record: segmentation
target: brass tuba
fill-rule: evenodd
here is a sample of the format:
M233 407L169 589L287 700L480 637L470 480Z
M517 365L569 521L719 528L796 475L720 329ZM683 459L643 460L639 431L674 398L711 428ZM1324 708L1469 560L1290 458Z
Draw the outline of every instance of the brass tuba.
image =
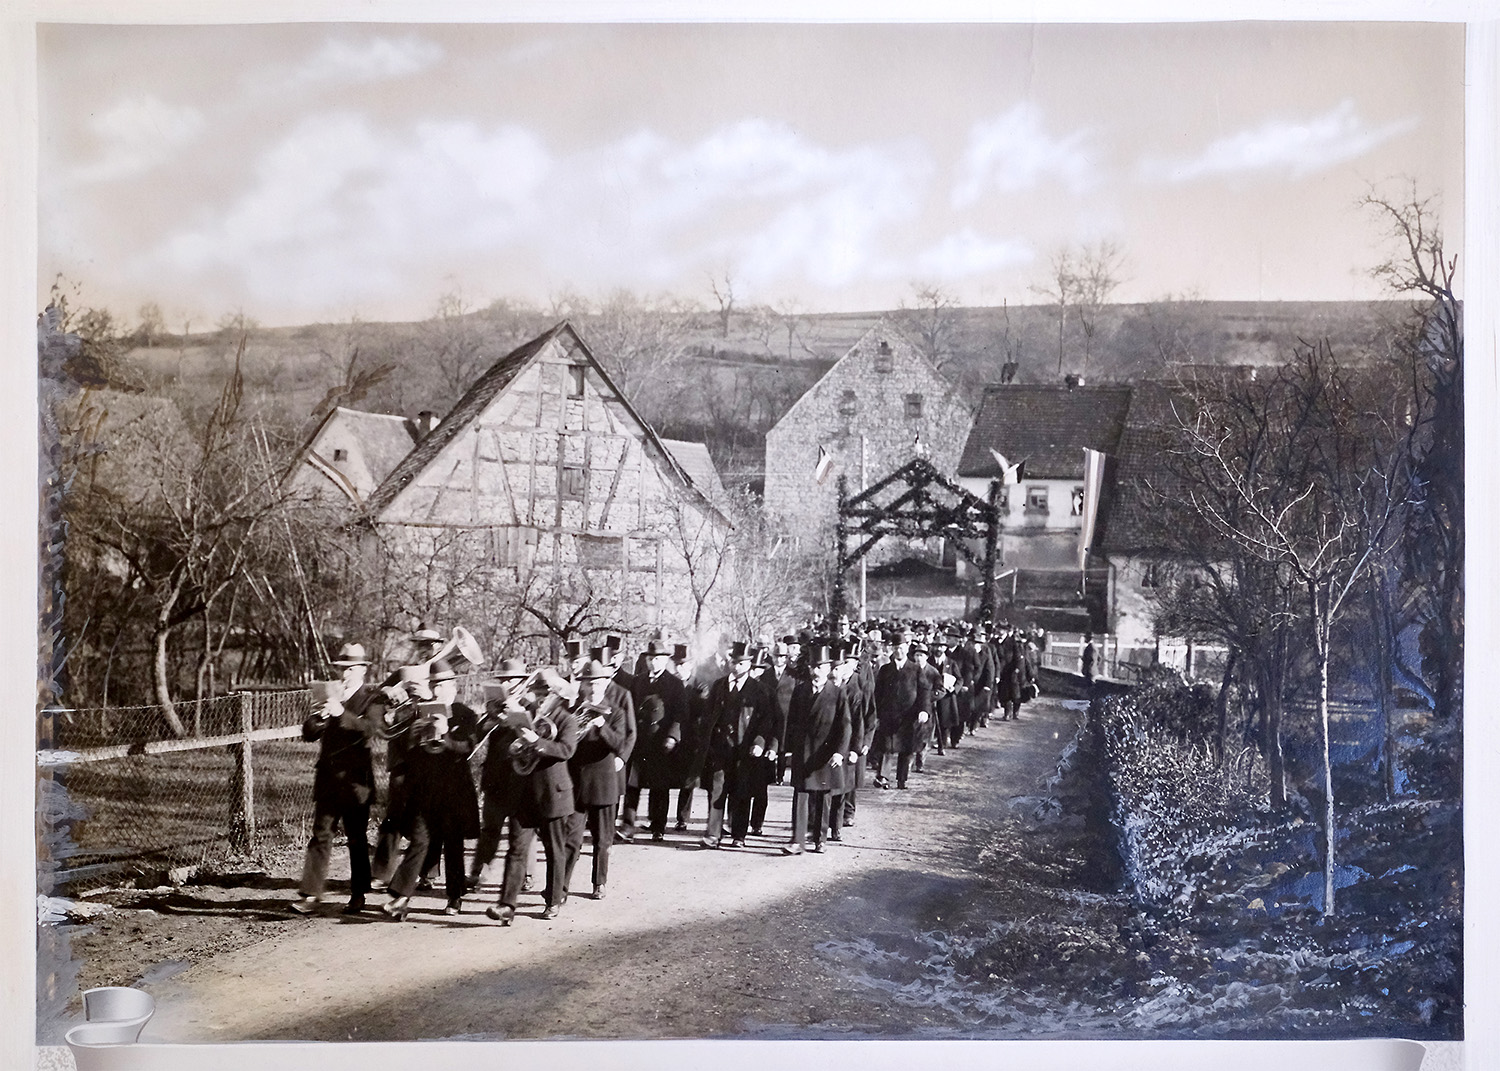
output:
M562 719L570 719L576 736L580 723L571 706L576 697L577 685L564 679L551 667L544 667L535 674L546 682L550 691L530 714L528 727L542 740L554 740L558 738ZM509 746L509 754L513 769L518 775L527 776L538 768L542 756L533 743L517 737Z

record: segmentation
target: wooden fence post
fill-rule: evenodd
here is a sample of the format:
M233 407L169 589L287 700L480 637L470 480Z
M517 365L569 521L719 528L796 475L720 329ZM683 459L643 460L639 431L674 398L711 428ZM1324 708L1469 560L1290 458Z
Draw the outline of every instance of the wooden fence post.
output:
M256 839L253 760L252 748L253 712L252 696L247 692L236 693L240 717L241 741L231 746L235 756L235 764L231 787L231 801L232 815L230 841L235 850L247 852L253 849Z

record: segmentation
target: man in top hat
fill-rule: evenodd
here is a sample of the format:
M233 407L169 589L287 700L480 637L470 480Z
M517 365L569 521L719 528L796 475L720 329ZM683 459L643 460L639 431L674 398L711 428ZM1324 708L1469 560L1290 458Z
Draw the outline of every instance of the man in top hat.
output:
M626 668L623 652L623 639L620 635L611 633L607 635L603 645L605 657L601 660L612 670L612 682L627 693L631 692L634 684L635 674Z
M781 850L788 855L803 854L809 830L813 838L812 851L821 852L827 823L826 808L828 794L849 751L850 729L847 710L830 678L834 657L828 646L818 646L808 651L809 679L798 684L791 703L785 747L794 794L791 842Z
M346 835L351 867L351 893L345 914L361 912L370 883L368 820L375 787L370 740L381 728L386 703L382 690L366 682L369 663L364 647L356 642L343 644L332 664L340 674L333 696L303 723L303 739L321 742L314 777L314 817L299 887L300 898L290 906L300 914L311 914L324 893L336 827L342 824Z
M928 699L927 717L919 719L915 730L911 769L916 772L922 772L925 752L935 726L935 699L937 687L941 684L941 677L932 667L929 661L930 648L924 636L912 644L911 656L923 678Z
M786 740L786 724L791 698L799 679L791 655L791 649L785 637L772 648L772 664L767 676L772 685L778 707L778 739ZM779 748L776 757L775 784L785 784L786 772L785 751ZM761 825L752 815L752 832L759 834Z
M636 834L639 803L643 789L648 791L648 822L653 841L663 841L668 819L671 791L681 784L681 763L674 755L681 741L686 712L686 698L682 682L671 670L671 648L660 638L650 640L645 651L646 660L645 673L636 678L632 692L636 717L637 738L631 758L621 821L620 837L629 842Z
M729 653L729 673L712 684L705 700L704 726L709 740L703 779L709 795L709 815L703 845L714 849L720 846L727 806L732 847L744 847L751 821L752 802L757 783L765 778L765 756L777 749L775 700L751 674L753 659L748 643L734 642Z
M978 728L987 726L989 712L991 708L995 678L995 665L988 643L987 630L980 624L970 632L967 656L969 675L968 683L969 703L966 728L971 736Z
M615 687L611 692L613 669L596 659L585 669L583 680L584 689L572 711L580 733L576 749L568 763L575 790L576 818L583 819L593 843L592 883L594 899L604 899L609 867L609 850L615 838L616 815L621 793L625 790L625 768L636 741L635 717L629 694ZM571 885L571 869L568 870L565 885Z
M876 752L871 752L876 787L887 788L891 785L882 774L885 757L892 751L897 753L896 788L905 790L919 725L930 717L931 699L924 676L910 656L911 640L909 633L903 632L893 637L891 660L878 670L875 687L875 703L879 729L877 735Z
M447 903L445 914L458 915L466 885L464 866L464 841L481 834L477 793L467 760L478 743L478 717L472 709L457 701L456 673L446 661L436 660L429 667L430 706L442 706L442 713L423 711L432 720L431 729L421 728L428 735L409 750L408 806L401 818L402 832L410 841L389 884L391 899L381 910L390 918L399 922L406 917L425 860L434 846L443 853Z
M680 765L674 831L687 833L691 819L694 794L699 785L707 749L707 738L702 726L704 691L698 680L687 643L678 643L673 646L672 671L683 684L684 710L680 742L675 750Z
M506 658L501 662L494 682L486 682L487 700L479 728L481 739L487 738L489 743L480 777L482 800L480 834L471 863L467 887L470 892L478 888L484 870L495 858L508 820L513 812L517 778L509 751L521 726L528 723L538 697L522 689L529 674L519 658Z
M831 777L826 816L828 839L837 842L842 840L842 830L845 824L846 806L858 785L856 777L861 757L858 748L862 710L862 699L857 681L858 653L852 646L834 649L834 661L830 676L830 685L838 689L839 702L850 725L850 743L842 761Z

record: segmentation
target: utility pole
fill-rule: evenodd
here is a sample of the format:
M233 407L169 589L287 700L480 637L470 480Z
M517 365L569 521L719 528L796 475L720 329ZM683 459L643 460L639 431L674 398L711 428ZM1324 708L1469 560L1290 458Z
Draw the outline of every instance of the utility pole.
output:
M867 554L860 558L860 583L859 587L860 597L859 622L862 626L867 618ZM861 433L860 488L862 494L867 488L867 436Z

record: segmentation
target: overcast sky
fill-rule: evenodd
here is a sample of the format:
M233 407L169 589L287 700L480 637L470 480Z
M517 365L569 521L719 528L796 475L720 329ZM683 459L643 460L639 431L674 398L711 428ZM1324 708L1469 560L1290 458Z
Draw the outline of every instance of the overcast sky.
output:
M709 300L709 275L732 276L740 303L797 300L812 310L893 308L919 282L938 284L968 303L1033 302L1052 255L1065 245L1112 239L1127 255L1119 301L1189 293L1212 299L1332 300L1383 296L1366 274L1379 255L1378 231L1355 202L1371 183L1391 189L1405 176L1441 199L1450 249L1462 238L1463 30L1457 25L1284 23L1157 26L499 26L43 27L40 33L40 288L60 272L129 320L146 300L200 327L235 309L268 324L423 317L455 289L476 306L506 295L541 303L567 288L595 296L617 287Z

